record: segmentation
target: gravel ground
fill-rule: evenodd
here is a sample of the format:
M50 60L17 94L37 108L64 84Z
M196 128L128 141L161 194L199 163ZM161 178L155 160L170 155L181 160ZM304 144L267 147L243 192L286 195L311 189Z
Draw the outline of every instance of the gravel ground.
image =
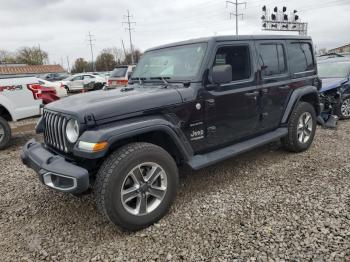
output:
M280 149L277 142L208 168L195 172L186 169L182 170L181 184L177 199L170 213L157 224L137 233L123 232L103 219L97 212L93 199L89 194L79 198L49 190L38 182L33 172L22 165L19 160L20 146L34 135L38 140L42 137L24 129L15 135L12 147L0 153L0 252L2 261L24 260L77 261L123 260L130 261L144 260L175 261L183 260L190 261L204 260L225 261L350 261L350 121L339 123L337 130L318 129L315 142L309 151L299 154L286 153Z

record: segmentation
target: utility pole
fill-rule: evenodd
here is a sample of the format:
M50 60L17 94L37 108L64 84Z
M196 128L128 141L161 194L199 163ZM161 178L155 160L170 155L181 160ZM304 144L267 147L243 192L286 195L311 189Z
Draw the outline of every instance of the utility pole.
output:
M124 42L125 41L121 40L124 53L125 58L124 59L125 61L127 54L125 47Z
M132 15L131 17L128 9L127 11L127 15L123 17L128 21L122 22L122 24L126 24L128 26L124 29L127 31L129 31L130 51L131 49L131 61L133 65L134 63L134 53L132 41L131 32L133 30L132 26L133 24L136 25L136 22L130 21L130 18L132 18Z
M236 24L236 35L238 35L238 17L241 16L243 20L243 14L238 13L238 9L239 5L245 5L245 9L246 7L246 2L238 2L238 0L235 0L235 2L230 1L226 1L226 8L227 8L229 4L235 5L235 13L230 12L230 18L231 20L232 16L235 16Z
M67 67L68 65L67 71L70 72L71 71L70 68L69 57L68 56L66 57L67 61Z
M88 40L90 47L91 53L92 67L92 71L95 72L94 56L93 53L93 42L97 40L93 39L94 35L91 35L90 30L88 36Z

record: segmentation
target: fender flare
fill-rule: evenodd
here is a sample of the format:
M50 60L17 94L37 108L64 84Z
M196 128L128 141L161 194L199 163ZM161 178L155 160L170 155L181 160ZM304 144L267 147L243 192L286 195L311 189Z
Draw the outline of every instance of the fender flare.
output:
M185 160L188 160L193 154L193 150L179 126L174 124L168 120L161 116L151 116L149 117L141 117L128 120L120 121L106 125L97 129L87 130L80 136L79 141L91 142L94 143L103 141L107 141L109 145L107 149L97 153L92 153L80 150L77 146L77 142L74 148L74 155L81 157L93 159L104 157L107 153L111 145L119 141L139 135L155 131L165 132L172 140L180 153Z
M314 106L315 106L316 114L319 115L320 113L320 107L319 96L317 88L313 86L304 86L306 87L299 88L293 91L293 92L290 97L284 113L281 122L282 124L286 124L295 106L302 98L303 97L310 94L314 96L315 101Z

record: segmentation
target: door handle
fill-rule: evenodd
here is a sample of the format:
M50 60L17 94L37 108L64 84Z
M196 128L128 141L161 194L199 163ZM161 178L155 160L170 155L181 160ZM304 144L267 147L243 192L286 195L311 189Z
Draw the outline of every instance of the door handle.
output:
M259 95L259 92L258 91L254 91L254 92L245 93L244 95L248 97L255 97Z

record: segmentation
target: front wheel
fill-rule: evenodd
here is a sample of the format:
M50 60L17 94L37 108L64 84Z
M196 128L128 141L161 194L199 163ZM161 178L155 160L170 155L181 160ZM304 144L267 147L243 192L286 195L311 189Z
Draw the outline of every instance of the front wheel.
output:
M8 122L2 117L0 115L0 150L2 150L8 147L10 143L11 135L11 129Z
M337 116L341 119L350 119L350 95L343 97L342 102L335 106L337 107L335 108Z
M132 143L121 148L108 157L102 165L97 175L94 190L97 206L100 212L108 218L113 223L125 229L133 231L139 230L148 226L154 223L163 217L168 211L176 195L178 180L178 172L176 164L172 157L162 148L153 144L145 143Z
M281 139L282 144L285 149L292 152L300 152L304 151L308 149L312 143L315 135L316 127L316 115L314 107L309 103L305 102L301 102L296 105L291 115L288 124L288 135Z

